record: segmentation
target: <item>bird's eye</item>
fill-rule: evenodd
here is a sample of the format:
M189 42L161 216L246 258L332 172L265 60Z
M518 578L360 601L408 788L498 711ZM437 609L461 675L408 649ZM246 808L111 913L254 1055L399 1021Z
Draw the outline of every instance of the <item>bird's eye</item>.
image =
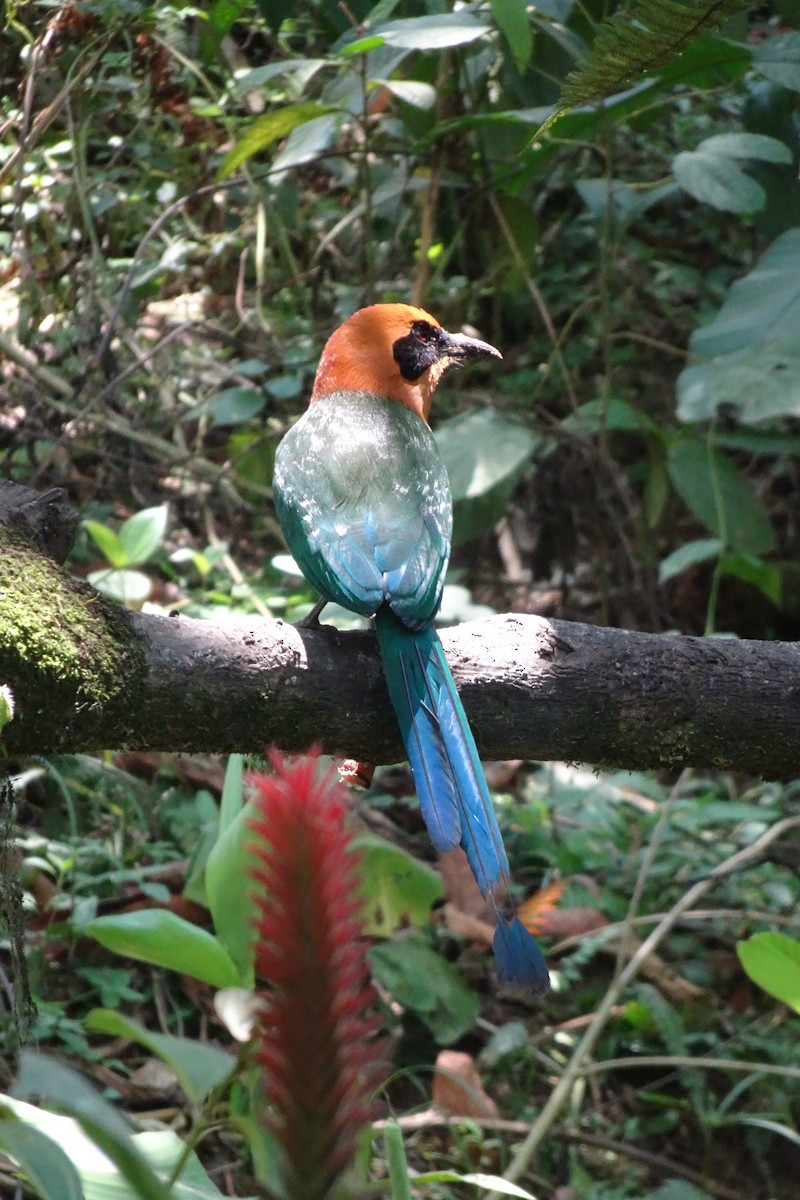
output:
M416 321L412 327L412 331L418 340L424 344L432 340L434 336L434 328L428 322L422 321Z

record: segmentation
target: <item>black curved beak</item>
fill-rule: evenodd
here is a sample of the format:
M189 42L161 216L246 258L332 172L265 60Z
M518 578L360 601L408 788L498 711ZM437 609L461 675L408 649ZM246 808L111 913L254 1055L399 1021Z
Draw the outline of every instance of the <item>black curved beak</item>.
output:
M443 329L440 335L439 348L442 357L446 357L458 362L462 362L474 359L485 358L503 359L499 350L487 343L461 334L452 334Z

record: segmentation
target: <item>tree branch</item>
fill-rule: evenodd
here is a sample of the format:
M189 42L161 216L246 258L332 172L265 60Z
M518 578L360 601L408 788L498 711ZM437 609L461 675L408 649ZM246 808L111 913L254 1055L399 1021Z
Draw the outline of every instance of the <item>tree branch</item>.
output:
M270 744L295 752L317 743L327 752L378 762L398 761L404 755L387 695L375 639L371 633L296 628L279 621L252 619L235 624L139 614L124 610L57 567L27 521L4 519L0 490L0 682L11 686L18 709L0 739L8 754L38 754L131 748L192 752L260 752ZM638 768L694 766L741 770L771 778L800 776L800 649L794 644L647 634L509 614L443 631L442 639L483 757L553 759Z

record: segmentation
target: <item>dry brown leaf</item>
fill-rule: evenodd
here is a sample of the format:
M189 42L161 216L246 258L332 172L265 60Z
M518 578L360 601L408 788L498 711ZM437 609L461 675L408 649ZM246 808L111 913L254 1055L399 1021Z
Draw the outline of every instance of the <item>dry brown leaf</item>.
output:
M484 1089L480 1075L471 1056L463 1052L444 1050L437 1056L432 1085L432 1099L438 1108L449 1115L497 1120L499 1113L496 1104Z

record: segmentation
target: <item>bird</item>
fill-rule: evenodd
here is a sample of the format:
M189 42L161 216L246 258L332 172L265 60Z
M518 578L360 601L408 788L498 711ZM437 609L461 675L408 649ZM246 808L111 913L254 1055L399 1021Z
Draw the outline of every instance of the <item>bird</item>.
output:
M307 410L282 438L275 455L273 493L276 514L288 547L303 574L325 602L335 602L353 612L373 619L389 694L403 738L423 816L432 843L440 853L462 846L481 892L494 906L497 922L493 945L498 978L544 992L550 983L544 954L515 911L506 916L509 864L476 745L434 624L441 602L452 537L452 499L447 471L428 423L434 391L448 369L474 360L503 358L495 346L461 333L449 333L430 313L409 304L387 303L360 308L333 332L323 348Z

